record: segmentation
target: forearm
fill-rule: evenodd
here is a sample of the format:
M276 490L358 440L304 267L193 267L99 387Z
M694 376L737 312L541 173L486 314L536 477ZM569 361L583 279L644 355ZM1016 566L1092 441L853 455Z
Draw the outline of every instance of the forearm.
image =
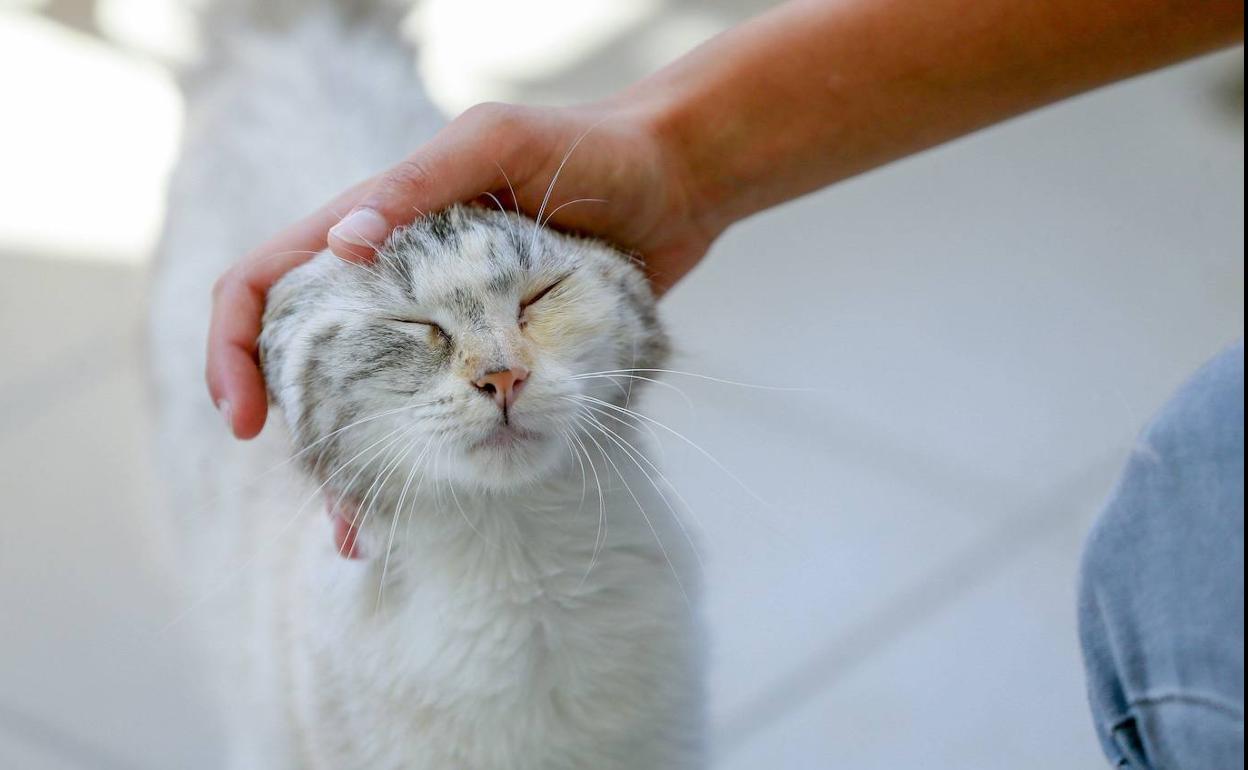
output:
M718 232L740 218L840 180L1055 100L1242 40L1243 2L1175 2L1152 0L796 0L720 36L626 92L623 98L646 105L646 113L689 182L692 209L709 232Z

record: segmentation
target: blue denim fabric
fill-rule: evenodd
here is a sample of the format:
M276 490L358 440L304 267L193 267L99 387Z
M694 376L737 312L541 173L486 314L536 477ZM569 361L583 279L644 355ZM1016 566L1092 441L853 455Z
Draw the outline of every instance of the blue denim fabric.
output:
M1233 770L1244 767L1244 350L1242 341L1206 365L1169 403L1139 441L1116 490L1088 540L1084 556L1079 612L1091 707L1103 748L1115 766L1151 770Z

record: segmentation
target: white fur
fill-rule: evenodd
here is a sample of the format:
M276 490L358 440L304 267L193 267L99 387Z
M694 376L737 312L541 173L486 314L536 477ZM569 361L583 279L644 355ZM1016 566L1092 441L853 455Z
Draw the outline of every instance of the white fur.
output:
M428 464L403 501L409 517L377 512L378 525L362 529L363 561L344 560L336 553L316 485L290 464L265 474L290 456L290 443L276 414L261 438L245 446L230 439L203 391L201 368L210 287L218 274L271 231L322 203L337 190L417 146L438 124L413 82L406 58L395 46L344 34L328 18L311 20L289 35L241 42L225 71L207 74L191 97L187 144L173 185L152 314L153 370L160 397L159 431L172 510L187 523L185 562L198 603L190 614L208 649L230 732L230 768L324 768L328 770L685 770L702 767L701 637L696 619L697 577L690 544L652 465L635 463L606 436L581 434L578 454L561 454L540 480L500 490L466 482L462 469ZM624 440L641 448L637 434L598 416ZM399 472L415 467L416 445Z

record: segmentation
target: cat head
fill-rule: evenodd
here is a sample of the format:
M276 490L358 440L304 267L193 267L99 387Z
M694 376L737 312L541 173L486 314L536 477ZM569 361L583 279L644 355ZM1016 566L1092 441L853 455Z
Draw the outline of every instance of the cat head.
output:
M628 376L628 370L661 367L669 349L644 275L626 256L600 242L554 233L524 218L470 207L455 207L396 231L378 251L375 262L355 265L325 252L287 275L269 291L259 351L271 398L284 417L304 465L328 485L361 500L373 484L399 483L419 476L428 489L444 481L502 492L542 480L573 459L589 418L619 429L620 408L643 381Z

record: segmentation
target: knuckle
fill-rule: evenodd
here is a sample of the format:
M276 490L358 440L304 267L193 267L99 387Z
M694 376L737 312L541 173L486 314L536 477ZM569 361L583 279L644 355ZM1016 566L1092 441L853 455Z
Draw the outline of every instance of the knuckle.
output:
M484 102L471 107L462 116L464 123L487 137L503 135L517 131L524 125L525 117L524 108L514 105L498 102Z
M384 176L379 186L384 193L392 193L397 191L418 189L425 185L430 177L430 172L425 162L420 157L412 156L401 161Z
M220 302L225 296L236 279L234 268L230 268L216 279L211 290L211 296L214 303Z
M490 101L478 103L470 107L462 113L460 120L466 123L473 124L489 123L499 118L510 108L506 103Z

